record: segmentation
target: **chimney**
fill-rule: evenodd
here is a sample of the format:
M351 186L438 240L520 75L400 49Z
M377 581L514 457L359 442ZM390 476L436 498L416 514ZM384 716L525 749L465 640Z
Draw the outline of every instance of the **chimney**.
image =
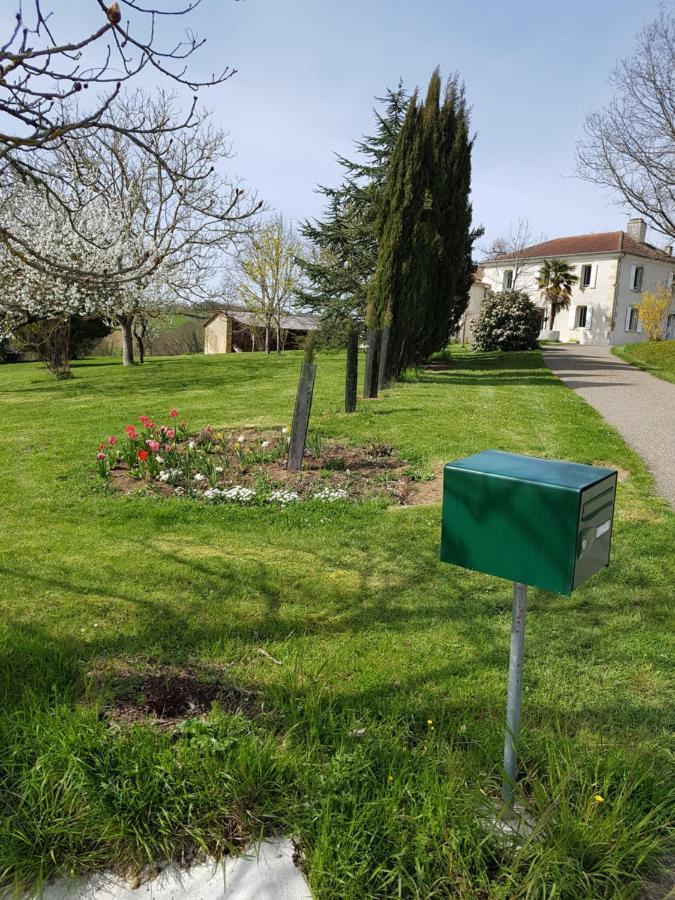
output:
M670 256L672 256L673 252L673 246L672 244L668 244L663 248L665 253Z
M640 217L630 219L627 224L627 235L638 242L643 243L645 242L647 223Z

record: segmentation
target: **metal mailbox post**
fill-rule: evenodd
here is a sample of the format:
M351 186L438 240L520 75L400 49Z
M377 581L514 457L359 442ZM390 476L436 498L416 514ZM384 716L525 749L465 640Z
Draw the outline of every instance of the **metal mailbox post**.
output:
M514 595L508 685L503 794L507 812L512 812L519 731L527 585L567 595L609 563L617 473L610 469L489 450L445 465L442 516L441 561L508 579L514 583Z

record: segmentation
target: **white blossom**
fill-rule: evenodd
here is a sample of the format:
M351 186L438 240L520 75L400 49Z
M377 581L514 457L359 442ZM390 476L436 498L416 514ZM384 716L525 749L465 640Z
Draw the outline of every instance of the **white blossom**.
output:
M296 491L288 490L274 490L269 494L268 499L271 502L277 502L283 505L292 502L300 500L300 496Z
M323 488L313 494L312 499L328 502L333 502L346 499L348 498L348 492L341 488Z

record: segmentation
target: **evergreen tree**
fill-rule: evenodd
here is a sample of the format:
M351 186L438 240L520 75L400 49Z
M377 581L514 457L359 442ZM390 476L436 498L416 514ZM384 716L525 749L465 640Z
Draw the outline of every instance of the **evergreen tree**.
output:
M437 69L432 75L424 102L420 103L416 91L411 98L392 153L378 214L379 252L375 271L368 287L368 325L372 328L389 328L388 355L384 367L389 378L398 376L405 368L417 364L445 345L466 307L473 270L472 246L481 231L471 230L470 180L472 139L469 134L468 112L463 87L457 77L450 78L443 92L440 75Z
M317 189L326 199L327 203L323 218L303 222L299 229L309 244L312 252L300 261L310 283L299 295L301 302L319 313L325 326L342 336L355 325L361 330L364 323L367 295L367 285L375 269L378 252L378 210L390 158L406 108L407 94L400 83L396 90L388 89L384 98L376 98L383 106L382 111L375 110L376 127L373 133L356 142L357 158L351 159L338 155L337 160L344 173L343 182L336 188L321 186Z

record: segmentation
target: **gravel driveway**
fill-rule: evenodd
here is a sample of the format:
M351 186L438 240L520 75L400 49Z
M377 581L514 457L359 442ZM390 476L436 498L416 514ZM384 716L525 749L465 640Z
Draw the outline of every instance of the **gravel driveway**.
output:
M619 431L626 442L642 456L655 478L657 491L675 508L675 384L660 380L623 362L604 347L572 345L552 345L542 348L545 361L554 373L598 411L611 424Z

